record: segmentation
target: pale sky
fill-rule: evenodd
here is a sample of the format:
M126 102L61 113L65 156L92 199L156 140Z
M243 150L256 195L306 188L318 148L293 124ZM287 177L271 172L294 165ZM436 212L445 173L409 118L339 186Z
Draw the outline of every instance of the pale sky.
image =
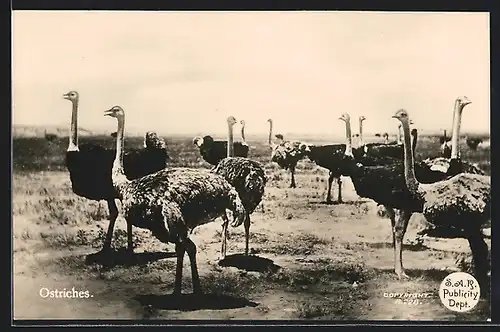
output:
M161 133L225 133L227 115L246 120L248 136L268 132L267 118L273 118L275 132L317 134L343 132L343 123L337 119L344 111L351 115L356 133L358 115L365 115L365 132L395 131L398 122L390 117L399 107L407 109L417 128L432 130L451 127L453 104L456 97L466 95L472 102L463 113L462 131L488 131L490 118L489 13L300 12L182 12L14 11L13 16L13 124L70 125L70 101L62 99L62 94L74 89L80 93L79 126L90 129L101 128L116 130L116 121L103 117L103 111L115 105L121 105L126 113L126 128L142 130L155 130Z

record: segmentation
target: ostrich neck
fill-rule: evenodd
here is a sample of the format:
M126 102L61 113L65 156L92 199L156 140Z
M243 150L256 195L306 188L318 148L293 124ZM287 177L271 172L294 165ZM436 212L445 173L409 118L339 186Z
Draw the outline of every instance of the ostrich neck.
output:
M359 146L363 146L364 145L363 136L363 120L360 120L359 123Z
M413 155L412 154L412 149L410 139L410 130L408 122L404 121L402 124L403 133L404 155L404 174L407 187L411 194L417 194L418 192L419 183L417 181L415 176Z
M233 138L233 134L232 125L228 123L228 136L227 153L227 157L233 157L234 155L234 149Z
M123 184L127 183L128 181L125 175L123 166L124 142L124 124L125 120L123 116L117 118L118 122L117 138L115 159L113 164L112 173L112 178L113 184L115 188L119 188Z
M461 119L463 107L461 107L459 101L456 101L455 104L453 118L453 123L451 143L451 159L456 159L460 158L459 143L460 128L461 124Z
M70 128L70 132L69 145L67 151L77 151L79 150L78 145L78 113L78 99L72 101L72 111Z
M417 134L413 135L412 136L412 155L415 160L416 157L416 153L415 155L416 150L417 138Z
M350 119L346 119L348 120L345 120L346 130L346 147L344 155L353 157L352 146L352 137L351 130Z
M245 125L242 125L241 132L241 134L243 142L246 142L245 135Z
M273 124L270 120L269 122L269 130L268 143L271 147L272 145L272 134Z

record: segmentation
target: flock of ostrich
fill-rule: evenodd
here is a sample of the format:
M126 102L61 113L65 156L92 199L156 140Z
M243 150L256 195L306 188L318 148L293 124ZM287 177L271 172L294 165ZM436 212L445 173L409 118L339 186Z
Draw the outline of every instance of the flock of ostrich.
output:
M133 254L132 226L149 229L160 242L175 244L177 260L174 293L180 295L184 255L187 251L191 266L193 293L202 293L196 261L196 246L189 236L196 227L222 218L221 259L225 257L228 226L237 227L243 224L245 231L245 255L249 255L249 233L252 214L262 200L267 182L264 167L261 163L249 158L249 147L245 139L245 122L241 121L242 142L234 142L233 129L238 122L233 116L227 118L228 140L214 140L211 136L197 137L193 140L204 160L213 165L213 169L167 168L169 156L165 142L153 132L148 132L145 137L144 147L140 149L125 149L124 144L125 111L118 105L103 113L117 120L116 149L109 149L93 144L78 144L77 124L79 95L75 90L62 95L72 103L71 130L66 157L66 162L74 193L91 200L107 200L109 211L109 225L102 249L88 257L97 260L110 254L113 229L119 213L114 199L121 200L121 213L127 223L128 252ZM422 213L431 226L422 233L434 236L461 237L468 240L472 254L476 277L483 291L488 291L488 248L481 231L490 220L490 177L475 165L460 159L459 139L462 110L471 102L466 96L456 98L453 116L453 128L449 154L445 151L449 141L443 140L443 157L414 161L418 132L409 128L412 123L408 112L402 108L392 116L400 122L398 139L394 142L373 143L364 143L362 133L363 116L359 120L359 145L353 148L350 115L345 113L338 119L345 123L346 144L313 145L306 142L285 140L279 133L272 139L273 121L269 119L269 144L271 160L291 173L290 188L296 188L295 169L299 160L307 158L329 171L327 201L332 202L331 191L334 178L338 185L337 203L342 203L342 176L350 177L358 196L371 199L385 208L391 221L393 238L395 272L399 278L407 278L402 262L403 240L412 213Z

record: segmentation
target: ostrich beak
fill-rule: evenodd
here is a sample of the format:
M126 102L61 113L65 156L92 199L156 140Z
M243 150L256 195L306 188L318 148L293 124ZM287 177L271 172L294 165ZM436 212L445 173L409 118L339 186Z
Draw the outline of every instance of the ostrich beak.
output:
M112 116L114 112L110 109L111 110L108 110L104 111L104 116Z
M390 116L393 118L398 119L400 118L396 115Z
M61 96L65 99L68 99L69 98L69 94L67 93L66 93Z

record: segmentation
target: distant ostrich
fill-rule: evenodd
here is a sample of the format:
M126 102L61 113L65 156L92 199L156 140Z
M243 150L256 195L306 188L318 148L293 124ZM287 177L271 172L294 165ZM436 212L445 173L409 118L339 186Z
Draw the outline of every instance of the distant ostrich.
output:
M451 139L448 139L446 133L446 129L444 129L444 132L442 137L440 137L441 151L443 157L446 158L450 158L451 156Z
M212 136L207 135L203 137L195 137L193 140L193 144L197 145L199 149L201 155L203 159L211 165L215 166L223 159L227 157L227 146L228 142L224 140L214 140ZM249 146L246 141L244 135L244 127L245 125L243 120L241 133L242 135L242 142L233 142L234 151L234 155L238 157L242 157L247 158L249 151Z
M117 195L113 187L111 176L111 171L113 163L113 158L115 153L114 149L106 149L98 145L92 144L78 144L78 136L77 129L79 94L75 91L71 91L63 95L63 98L72 102L71 130L68 149L66 155L66 165L69 172L73 192L79 196L95 201L106 200L110 214L109 219L110 220L106 236L102 250L97 255L107 253L111 247L111 243L114 226L118 213L117 207L115 201ZM125 153L124 160L126 177L132 179L146 175L157 171L166 167L168 158L168 154L166 150L152 149L147 149L131 150ZM129 250L132 250L132 235L129 231Z
M227 118L228 130L228 143L227 158L221 160L215 168L213 172L224 177L237 191L245 209L246 213L244 224L245 232L245 255L249 255L249 230L251 222L250 218L250 214L254 212L255 208L261 203L267 181L264 168L261 163L246 158L238 157L233 157L234 153L233 136L233 127L237 120L232 116ZM226 252L227 228L230 220L223 214L222 235L222 240L221 259L226 258ZM242 124L244 129L244 122L242 119ZM244 136L242 128L242 136Z
M56 134L48 133L47 130L45 130L44 135L46 140L49 142L55 141L58 137Z
M363 123L367 118L364 116L359 116L359 138L360 144L358 148L363 148L366 155L375 156L393 157L394 158L403 159L403 146L398 142L388 143L388 134L384 143L364 143L363 132Z
M483 139L478 137L467 137L466 142L467 145L471 150L476 151L481 143L483 142Z
M489 176L467 173L460 173L448 179L429 184L421 183L416 179L413 157L410 150L409 133L409 116L407 111L401 109L392 116L401 122L403 127L405 151L404 176L407 188L411 195L412 200L430 223L440 228L447 229L451 232L455 229L461 230L468 241L473 256L475 273L482 290L486 290L488 267L488 249L481 230L490 220L491 196L491 180Z
M451 149L449 157L427 158L423 162L430 166L434 170L444 172L449 176L453 176L461 172L485 175L485 172L475 165L467 162L460 159L459 140L463 108L472 102L465 96L460 96L455 101L453 116L453 125L451 141Z
M116 139L117 135L117 133L116 132L112 132L110 135L111 137Z
M271 161L277 163L282 169L289 170L291 174L291 179L290 188L296 188L295 176L295 172L296 168L298 162L305 157L304 152L299 149L301 142L295 141L285 141L283 135L278 133L275 137L280 141L277 145L272 142L273 119L268 119L269 125L269 130L268 143L271 149Z
M352 145L350 119L349 114L343 114L341 118L346 124L346 135L347 143L344 155L343 168L347 176L350 176L356 191L359 196L372 199L380 205L383 205L391 221L393 237L393 242L395 261L395 271L399 278L407 277L403 267L402 258L402 245L408 222L413 212L420 212L418 204L414 204L412 198L406 186L404 178L404 168L403 161L397 158L364 156L360 158L356 158L353 153ZM447 176L441 172L433 171L426 165L422 163L416 163L415 167L418 178L425 182L435 182L443 179ZM416 134L414 140L413 147L416 147Z
M134 180L128 180L124 172L123 157L123 146L125 114L122 108L117 105L105 112L106 116L116 117L118 124L116 154L112 170L112 182L122 204L122 211L129 227L134 226L149 229L158 240L165 243L175 243L175 249L177 256L177 261L174 294L181 294L182 282L183 258L186 251L190 260L192 275L193 293L202 293L196 261L196 246L188 235L195 227L205 224L225 215L227 209L232 210L234 217L232 226L238 226L245 221L246 214L245 210L237 192L223 177L210 172L185 168L165 169Z
M245 132L245 128L246 124L244 120L241 120L240 122L241 126L241 130L242 144L248 145L248 143L246 141ZM233 150L234 152L234 149Z
M490 145L491 143L490 139L484 140L481 139L481 142L479 143L477 147L480 149L490 149Z

